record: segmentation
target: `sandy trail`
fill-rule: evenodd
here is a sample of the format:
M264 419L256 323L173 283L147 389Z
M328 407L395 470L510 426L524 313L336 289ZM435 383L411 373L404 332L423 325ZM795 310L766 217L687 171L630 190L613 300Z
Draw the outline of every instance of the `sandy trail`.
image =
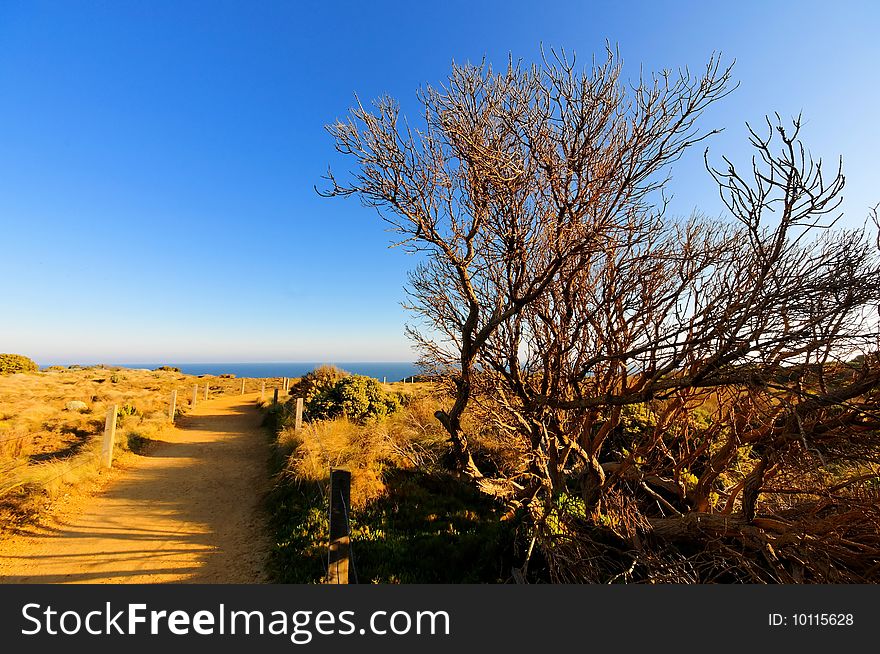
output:
M219 398L203 402L142 457L110 483L102 493L88 500L82 511L60 517L55 522L0 542L0 582L7 583L253 583L265 581L264 564L268 541L260 502L268 487L267 463L269 448L254 401L256 394Z

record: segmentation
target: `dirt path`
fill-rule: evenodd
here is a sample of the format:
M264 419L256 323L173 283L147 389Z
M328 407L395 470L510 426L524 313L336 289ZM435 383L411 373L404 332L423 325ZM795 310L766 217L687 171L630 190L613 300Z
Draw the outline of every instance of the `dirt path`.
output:
M267 549L266 532L260 505L268 484L268 445L254 401L255 394L207 400L179 421L177 427L116 479L99 495L90 499L79 513L69 514L27 535L16 536L0 543L0 583L151 583L174 582L213 583L251 583L264 581L264 562Z

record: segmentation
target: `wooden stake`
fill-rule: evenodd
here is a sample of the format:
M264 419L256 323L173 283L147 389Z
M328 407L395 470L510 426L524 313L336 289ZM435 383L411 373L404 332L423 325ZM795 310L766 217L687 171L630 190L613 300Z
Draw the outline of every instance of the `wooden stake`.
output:
M351 473L347 470L334 467L331 471L330 482L330 520L329 529L328 584L349 584L349 561L350 551L349 518Z
M108 410L105 423L105 427L102 444L101 461L104 468L112 468L113 451L115 440L115 435L117 419L117 405L113 404Z
M171 396L169 411L169 418L171 422L174 422L176 413L177 390L173 390Z
M192 408L195 408L197 404L198 392L198 386L197 384L193 386L192 404Z
M205 384L204 391L204 399L206 402L209 398L209 385L207 384Z
M260 397L261 401L265 399L265 381L261 383L261 390Z
M273 395L273 405L277 405L278 403L278 399L279 389L275 387Z
M241 389L240 393L242 396L245 392L245 381L243 378L241 381Z
M295 429L295 432L299 432L302 428L302 424L303 406L304 398L300 397L296 399Z

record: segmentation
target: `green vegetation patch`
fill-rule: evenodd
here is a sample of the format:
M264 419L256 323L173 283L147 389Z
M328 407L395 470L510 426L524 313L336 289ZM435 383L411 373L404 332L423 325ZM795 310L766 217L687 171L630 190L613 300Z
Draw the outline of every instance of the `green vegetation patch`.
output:
M22 372L34 372L38 370L37 364L29 358L18 354L0 353L0 374L12 374Z
M380 383L372 377L354 375L332 366L322 366L308 373L293 387L291 394L304 399L307 420L325 420L344 416L355 422L363 422L371 418L388 415L395 412L403 405L404 399L400 394L386 392Z
M360 583L497 583L507 579L514 560L515 521L502 521L500 506L457 478L443 473L414 470L390 469L382 476L388 492L362 509L352 509L351 517L353 577ZM278 484L270 500L275 544L270 559L270 569L278 583L321 583L325 577L329 533L326 485L287 478Z

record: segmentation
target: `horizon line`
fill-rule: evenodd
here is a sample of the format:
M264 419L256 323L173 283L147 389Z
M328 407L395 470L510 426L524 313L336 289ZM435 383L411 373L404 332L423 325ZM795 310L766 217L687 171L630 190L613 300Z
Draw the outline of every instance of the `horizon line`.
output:
M264 364L303 364L324 363L328 364L339 363L402 363L413 364L415 360L381 359L319 359L285 360L243 361L221 361L217 360L207 361L188 361L169 359L163 359L136 361L117 361L61 360L57 359L50 361L42 362L38 360L34 361L41 365L60 365L64 364L73 365L115 365L120 366L136 364L160 364L167 363L208 365L212 364L239 365Z

